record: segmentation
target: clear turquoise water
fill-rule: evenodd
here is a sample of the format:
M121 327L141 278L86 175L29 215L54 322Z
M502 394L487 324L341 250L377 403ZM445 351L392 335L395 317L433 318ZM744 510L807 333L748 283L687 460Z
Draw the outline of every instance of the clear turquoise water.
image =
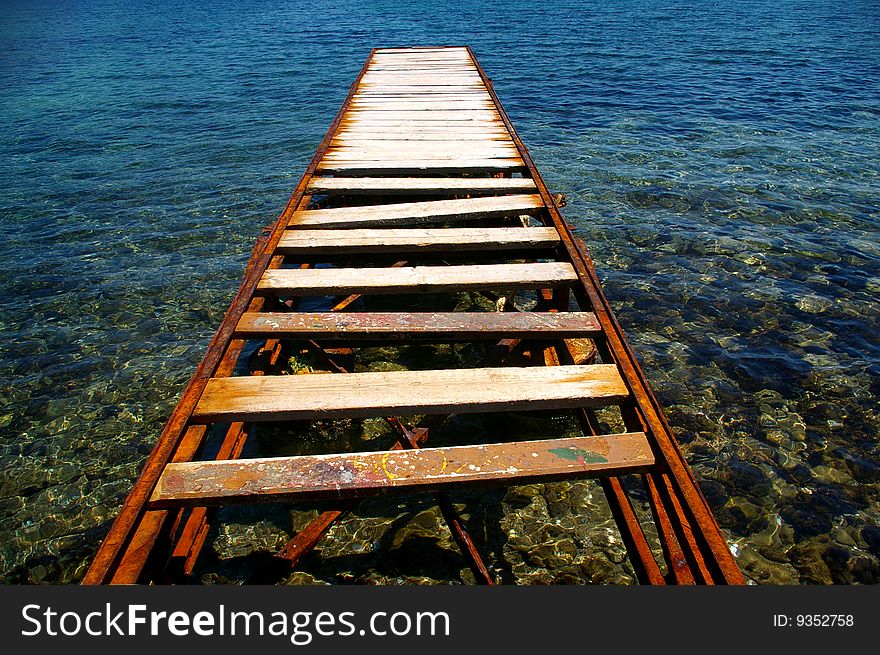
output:
M375 2L5 2L0 17L0 284L0 579L6 582L77 582L226 308L257 234L281 209L371 47L424 44L471 44L552 189L568 196L565 213L588 243L616 311L750 580L763 583L877 582L880 577L880 475L877 416L880 303L880 8L876 2L667 1L409 3ZM507 582L631 581L600 496L587 482L570 486L544 485L461 499ZM402 512L372 504L334 532L297 581L456 582L467 577L427 500ZM277 546L304 517L283 514L268 521L236 516L212 540L213 557L222 563ZM434 569L407 564L427 551L437 555ZM367 552L382 543L386 560Z

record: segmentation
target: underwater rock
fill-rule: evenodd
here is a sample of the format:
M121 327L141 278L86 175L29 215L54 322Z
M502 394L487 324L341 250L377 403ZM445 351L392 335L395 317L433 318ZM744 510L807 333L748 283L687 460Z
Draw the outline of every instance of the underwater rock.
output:
M827 311L833 304L833 302L827 298L816 295L807 295L799 298L796 303L796 307L802 311L813 314L818 314Z
M862 528L860 535L862 539L867 545L873 554L880 556L880 527L873 525L869 525Z

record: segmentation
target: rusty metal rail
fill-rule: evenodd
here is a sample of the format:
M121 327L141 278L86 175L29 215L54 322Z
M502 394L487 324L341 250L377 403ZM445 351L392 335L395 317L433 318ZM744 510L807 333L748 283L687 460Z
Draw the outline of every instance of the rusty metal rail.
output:
M448 495L461 488L583 478L599 479L637 579L644 584L742 584L744 579L602 290L584 244L574 237L470 47L373 49L281 216L258 240L236 296L86 574L83 584L182 582L191 578L216 520L217 505L325 500L332 504L248 579L256 583L276 582L314 548L335 523L356 509L360 498L380 494L431 493L478 583L497 582ZM242 459L246 441L262 422L384 416L397 438L382 451ZM466 445L431 444L432 428L454 414L544 410L575 413L583 436L483 444L473 435ZM345 361L364 346L462 342L482 343L487 360L478 368L354 373ZM475 292L497 299L497 306L476 311L411 311L412 296L437 299ZM284 363L294 348L311 352L332 375L285 375ZM248 339L263 343L248 376L233 375ZM335 297L328 312L298 311L301 297ZM595 408L617 414L626 432L604 432ZM213 425L223 433L210 461L201 457ZM531 311L517 309L515 299L532 296ZM425 416L411 427L394 414ZM630 492L641 483L645 502L634 502ZM593 340L593 353L583 354L585 340ZM370 311L376 297L382 297L381 311Z

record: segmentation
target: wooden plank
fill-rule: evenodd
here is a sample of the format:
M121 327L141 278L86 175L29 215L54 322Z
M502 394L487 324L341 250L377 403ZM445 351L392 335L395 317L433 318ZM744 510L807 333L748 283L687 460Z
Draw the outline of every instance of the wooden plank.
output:
M343 375L322 374L302 375L252 376L210 379L193 416L196 422L303 420L398 415L534 410L608 405L622 401L628 394L614 364L580 366L464 369L354 373Z
M380 161L397 162L420 161L454 161L462 159L471 159L513 158L518 154L514 147L503 142L494 147L478 143L473 145L464 142L454 145L450 142L432 141L423 142L415 142L396 148L385 146L366 146L350 145L328 148L323 160L328 166L338 162L371 162Z
M467 46L454 46L448 45L438 46L415 46L382 48L377 48L374 53L374 57L387 54L414 54L429 53L448 54L467 53Z
M408 116L402 116L389 112L363 112L358 116L340 126L341 130L357 129L366 130L377 129L404 128L408 132L428 131L438 127L448 130L475 131L482 131L486 133L496 133L503 130L503 125L494 120L474 118L473 119L455 118L445 120L439 117L431 117L430 114L435 112L410 112ZM458 112L463 116L471 112Z
M475 150L471 152L464 151L456 152L442 152L436 145L432 148L426 148L422 151L408 150L386 158L381 150L360 150L353 148L337 149L329 152L323 161L324 166L332 166L338 163L365 163L370 164L378 162L389 164L407 164L426 161L447 163L470 159L475 160L508 159L514 157L504 150Z
M371 177L312 177L307 191L312 194L329 194L336 193L348 195L367 194L365 195L420 194L437 193L435 194L490 192L528 192L536 189L534 181L528 178L447 178L441 177L433 178L425 177L415 178L383 177L379 178Z
M366 105L372 106L405 102L422 104L445 103L456 103L456 105L463 103L474 104L476 108L495 108L488 95L480 94L447 93L426 95L412 94L403 95L401 94L393 95L359 94L353 100L353 107L357 108Z
M484 93L476 89L458 89L447 87L448 91L427 93L416 90L403 90L392 92L385 89L365 90L358 92L355 97L360 101L387 100L437 101L450 100L485 100L489 97Z
M363 119L368 118L375 120L418 120L462 122L483 122L495 124L501 124L500 116L495 109L461 111L449 110L406 109L400 110L371 108L361 110L353 109L347 113L345 124L356 123Z
M236 329L236 334L243 338L257 338L278 335L294 338L319 337L322 341L385 338L398 340L429 339L555 339L587 337L600 331L595 315L589 312L441 312L407 313L300 312L264 313L254 312L244 314Z
M324 173L331 172L342 172L370 174L385 174L393 171L399 174L412 174L422 171L435 173L496 172L524 169L523 159L517 158L465 158L457 160L438 160L364 161L337 160L319 163L317 170Z
M356 94L354 100L360 104L393 101L431 102L444 101L480 101L491 104L491 100L487 94L475 91L471 92L461 91L450 91L443 93L432 92L428 93L411 91L398 93L365 92Z
M298 296L320 295L414 293L432 293L474 290L510 290L565 286L576 281L577 277L571 265L563 262L542 262L536 263L401 267L395 268L332 268L267 270L259 283L258 291L264 294L278 294Z
M385 204L297 211L291 220L290 227L357 227L444 222L451 220L471 220L521 215L534 215L544 208L543 200L537 195L516 194L516 195Z
M456 130L464 133L505 134L509 136L501 124L491 121L451 121L433 120L426 118L417 119L411 118L384 118L373 116L364 116L359 119L341 124L338 132L349 131L379 131L396 130L412 134L439 130Z
M478 75L471 69L461 67L434 65L421 65L406 67L395 66L377 67L371 66L368 73L372 78L385 76L389 77L406 76L446 76L457 79L467 79L474 80L478 79Z
M493 108L492 103L483 99L469 100L444 100L440 99L430 100L411 100L397 99L369 100L364 99L352 102L352 111L408 111L412 110L423 111L462 111L489 110Z
M434 492L448 488L481 485L528 484L563 479L578 479L643 472L654 465L654 456L643 432L611 435L421 449L171 464L165 471L150 500L152 507L311 500L326 498L359 498L400 491Z
M367 253L371 254L479 251L520 250L555 247L560 241L555 228L540 227L518 228L403 228L326 230L306 229L288 230L279 243L275 254L320 255L329 254L333 255Z
M473 62L468 53L461 51L457 52L424 52L402 53L389 53L379 52L374 55L370 63L383 62L402 63L413 61L464 62L474 67Z
M516 157L518 152L512 143L488 140L482 141L448 141L400 141L396 142L382 141L376 142L362 141L358 142L334 141L325 154L325 159L329 161L336 159L381 159L386 157L393 160L408 159L449 159L463 157Z
M473 70L475 67L470 57L465 53L415 53L409 54L391 55L383 53L378 53L373 57L368 65L382 64L395 65L406 65L409 63L419 63L423 62L443 64L447 64L452 63L465 66L470 66Z
M373 58L392 55L398 56L419 56L423 55L438 56L470 56L465 46L410 46L402 48L383 48L377 49L374 53Z
M460 86L470 86L476 88L484 88L478 80L478 78L470 78L459 76L429 75L381 75L375 74L364 79L364 84L371 85L378 85L382 86L387 85L425 85L455 87Z
M382 160L399 161L415 159L419 160L424 159L437 160L469 158L491 158L500 157L509 158L517 156L517 151L513 145L506 142L450 141L405 141L396 146L392 143L383 142L377 143L344 143L329 147L325 155L325 161L332 162L337 160L352 161L365 161Z
M449 131L445 142L423 142L419 140L400 139L396 142L388 139L373 140L362 138L354 138L349 134L335 136L325 156L344 154L346 150L357 151L377 151L392 157L402 154L416 154L427 152L439 155L445 152L451 154L469 154L485 152L500 152L507 156L517 156L518 152L511 141L493 139L477 133L458 132L461 136L470 138L458 139L456 133ZM413 136L418 136L418 132L413 132Z
M473 66L462 62L446 61L423 61L419 62L402 63L386 62L373 62L368 68L368 72L387 72L391 73L406 72L419 72L428 71L434 73L442 73L463 74L468 75L472 74L477 74Z
M466 57L456 56L436 57L438 56L400 57L388 57L381 56L374 57L368 65L368 70L376 68L401 68L429 66L446 67L452 67L477 73L476 68L471 60Z
M348 114L346 119L340 122L340 127L348 127L373 124L381 124L408 123L419 127L444 126L450 127L483 128L489 127L497 129L505 127L493 117L472 116L468 120L463 119L463 113L449 112L419 112L415 111L403 112L382 112L362 111L355 114ZM466 112L473 115L475 112Z
M451 85L434 86L426 85L403 85L394 84L390 85L359 85L355 96L394 95L400 94L425 96L436 95L465 95L481 97L487 97L488 94L484 86L476 85L463 85L459 86Z
M400 61L404 61L415 58L454 59L464 59L468 61L473 61L465 49L423 50L409 50L405 52L390 52L383 49L374 53L371 61L381 60Z
M475 82L465 81L456 83L449 81L438 81L434 82L426 81L395 80L393 81L371 82L361 83L357 88L357 93L362 93L366 91L380 91L385 92L394 89L403 89L405 90L433 88L449 92L460 92L460 90L477 91L484 93L488 92L485 86L482 82Z
M446 75L439 73L413 71L409 72L404 71L392 73L388 72L372 72L368 71L362 80L362 84L379 84L383 83L396 84L404 84L408 83L440 85L472 84L477 85L482 84L482 81L477 73L463 73Z
M452 129L444 131L436 128L429 131L425 130L406 131L396 130L377 131L364 129L358 130L347 130L338 132L330 145L353 145L363 141L446 141L450 142L461 141L483 141L512 143L508 134L500 130L495 130L494 132L459 130Z

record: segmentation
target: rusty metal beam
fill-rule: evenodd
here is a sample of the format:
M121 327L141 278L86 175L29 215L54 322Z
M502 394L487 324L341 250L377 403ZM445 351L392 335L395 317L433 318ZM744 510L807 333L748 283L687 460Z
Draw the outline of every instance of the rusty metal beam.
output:
M494 581L478 550L449 497L446 493L438 493L434 497L455 541L472 571L478 584L493 585ZM405 447L416 449L420 448L420 443L417 435L412 431L408 429L397 418L387 418L386 420L398 434L401 444Z
M630 500L620 480L615 476L600 479L608 504L619 530L631 564L640 584L665 585L665 580L648 543ZM593 411L585 408L576 409L576 416L582 429L585 434L597 435L602 433ZM555 363L550 365L558 365L563 361L568 364L574 363L574 356L568 343L564 340L557 343L552 350Z

